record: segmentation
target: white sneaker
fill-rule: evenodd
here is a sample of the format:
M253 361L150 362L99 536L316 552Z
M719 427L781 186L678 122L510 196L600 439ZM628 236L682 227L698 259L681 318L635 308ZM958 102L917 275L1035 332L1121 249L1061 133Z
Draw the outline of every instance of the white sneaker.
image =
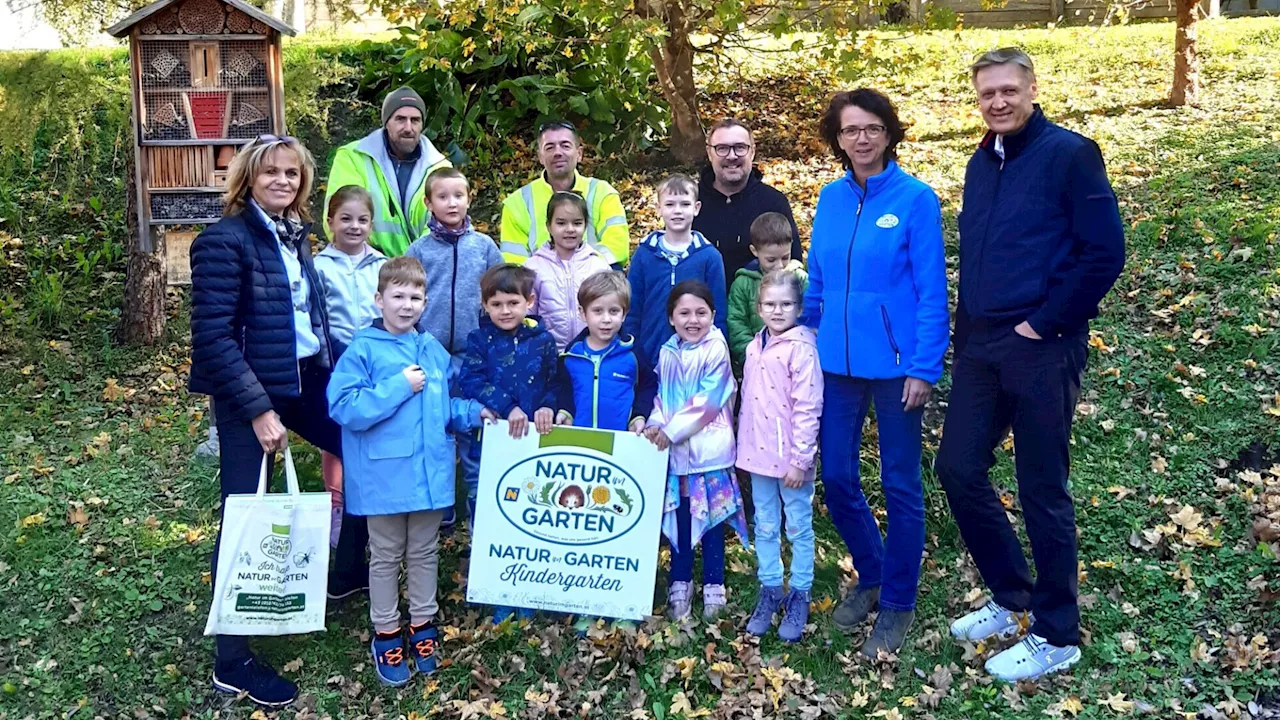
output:
M1080 660L1082 655L1077 646L1058 647L1048 643L1044 638L1034 634L1029 634L1022 641L986 661L985 667L988 673L1001 680L1012 682L1028 679L1034 680L1048 674L1066 669Z
M1024 627L1029 627L1032 618L1030 613L1019 613L1006 609L992 600L981 608L966 615L950 624L950 632L956 639L977 642L997 635L1003 639L1011 638Z

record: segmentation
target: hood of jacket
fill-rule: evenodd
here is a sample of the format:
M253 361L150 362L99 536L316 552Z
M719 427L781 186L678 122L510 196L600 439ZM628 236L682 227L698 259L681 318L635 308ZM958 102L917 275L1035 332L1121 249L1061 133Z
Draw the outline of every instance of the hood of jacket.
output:
M545 328L541 316L530 314L514 329L514 334L517 339L522 340L532 337L542 332ZM512 332L500 329L486 313L480 317L479 329L490 335L508 335Z
M703 337L697 341L692 343L684 343L678 334L674 334L663 344L662 348L676 352L703 348L714 342L723 343L727 349L728 344L723 332L717 327L713 325Z
M332 242L317 254L317 258L324 257L342 263L348 262L350 255L335 247ZM365 267L369 263L375 262L386 259L385 255L376 249L366 243L367 252L362 257L360 261L356 266L357 269Z
M632 352L636 341L631 335L619 332L604 350L602 354L606 357ZM584 329L570 341L566 347L565 353L577 356L586 357L589 349L585 344L589 334L589 329Z
M584 239L567 262L577 265L584 263L593 256L599 257L599 253L587 243ZM535 251L532 257L537 257L555 263L561 263L566 262L560 258L550 241L540 245Z
M649 233L639 244L638 248L645 248L659 255L666 254L662 244L666 234L665 230L656 230ZM698 253L715 250L714 246L699 231L691 231L692 241L686 249L690 257Z
M767 329L761 331L757 336L765 347L770 347L776 344L798 343L808 345L816 349L817 345L817 338L815 333L810 329L802 325L796 325L779 335L771 335Z
M388 187L397 187L395 167L387 147L384 129L380 127L356 143L355 150L371 158L379 169ZM410 189L420 187L429 169L446 158L439 152L425 135L420 135L419 146L409 184ZM395 195L398 204L398 194Z

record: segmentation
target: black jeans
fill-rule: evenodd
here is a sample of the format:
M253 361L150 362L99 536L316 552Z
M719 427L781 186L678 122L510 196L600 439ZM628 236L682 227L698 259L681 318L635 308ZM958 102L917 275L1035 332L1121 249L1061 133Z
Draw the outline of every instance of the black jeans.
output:
M1079 644L1079 624L1076 528L1073 501L1068 485L1070 431L1087 356L1087 330L1057 338L1031 341L1010 330L995 336L971 338L956 354L952 367L953 379L943 436L935 467L963 538L995 601L1005 608L1035 613L1034 633L1059 646ZM1034 583L1022 548L988 475L995 462L994 450L1012 426L1018 491L1037 571Z
M329 418L325 394L329 372L311 366L303 361L301 398L273 399L273 403L283 425L313 445L342 458L341 428ZM221 494L224 501L229 494L243 494L256 492L263 452L250 421L237 418L220 403L216 403L215 411L220 442L220 468ZM336 577L349 582L364 582L369 570L365 554L368 541L367 525L364 517L348 515L344 518L337 547L333 553L333 568L330 573L330 582ZM250 653L248 638L244 636L218 635L216 639L216 660L220 663L232 663L247 658ZM216 544L212 560L213 578L217 575L218 554ZM269 476L273 469L269 460Z

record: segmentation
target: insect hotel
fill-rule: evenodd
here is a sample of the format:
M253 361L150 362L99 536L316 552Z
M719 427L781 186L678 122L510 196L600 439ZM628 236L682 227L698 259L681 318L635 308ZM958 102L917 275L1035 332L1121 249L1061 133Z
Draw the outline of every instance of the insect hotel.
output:
M262 134L284 134L281 36L296 34L291 27L241 0L159 0L107 29L113 37L129 37L135 154L135 178L140 248L149 252L154 245L153 234L171 226L199 225L218 221L223 211L221 196L226 183L228 167L238 148ZM170 233L166 245L171 281L182 282L192 233Z

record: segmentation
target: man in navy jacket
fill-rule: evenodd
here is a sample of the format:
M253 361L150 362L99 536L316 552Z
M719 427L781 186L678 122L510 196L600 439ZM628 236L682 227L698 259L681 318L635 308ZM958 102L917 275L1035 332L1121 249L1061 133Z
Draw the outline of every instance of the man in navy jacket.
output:
M1087 356L1088 323L1124 266L1124 233L1118 207L1097 143L1049 122L1035 101L1037 89L1032 61L1021 49L1007 48L984 53L972 66L972 78L988 130L968 165L960 217L960 281L951 394L936 468L962 535L993 597L986 606L956 621L950 629L958 639L974 641L996 635L1013 636L1028 619L1031 623L1026 639L987 661L987 671L1007 681L1037 677L1069 667L1080 658L1076 526L1068 479L1070 430ZM996 447L1009 427L1013 427L1019 495L1037 570L1034 582L1016 535L988 475Z

